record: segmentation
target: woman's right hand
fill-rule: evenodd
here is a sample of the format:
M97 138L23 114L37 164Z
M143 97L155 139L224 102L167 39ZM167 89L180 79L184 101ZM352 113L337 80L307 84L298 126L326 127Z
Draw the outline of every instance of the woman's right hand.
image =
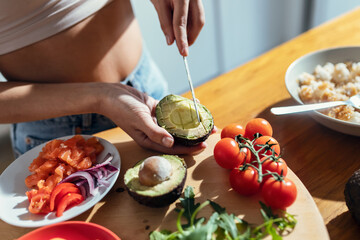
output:
M141 146L145 148L150 149L169 154L195 154L201 152L207 146L206 143L202 143L196 146L190 147L182 146L174 144L174 138L165 130L157 125L155 117L155 108L157 104L156 100L146 94L139 91L129 86L119 83L111 84L107 83L102 86L100 96L100 102L98 113L102 114L108 117L131 137Z
M162 30L166 38L167 44L170 45L176 40L177 47L181 55L186 56L188 55L188 46L190 46L194 43L200 32L205 23L205 14L203 5L201 0L151 0L157 12L161 27Z

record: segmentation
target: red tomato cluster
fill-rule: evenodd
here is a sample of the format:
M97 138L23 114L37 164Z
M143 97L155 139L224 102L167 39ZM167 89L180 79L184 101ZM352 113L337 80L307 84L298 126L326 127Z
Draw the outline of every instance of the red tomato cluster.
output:
M289 206L295 201L297 193L296 187L292 181L286 177L287 173L287 164L280 156L280 146L276 139L272 137L273 131L272 127L267 120L260 118L256 118L249 121L244 128L239 124L231 124L225 127L221 133L221 140L215 145L214 152L214 157L217 163L223 168L231 170L229 178L230 184L234 190L242 195L249 196L260 192L266 204L275 209L284 209Z

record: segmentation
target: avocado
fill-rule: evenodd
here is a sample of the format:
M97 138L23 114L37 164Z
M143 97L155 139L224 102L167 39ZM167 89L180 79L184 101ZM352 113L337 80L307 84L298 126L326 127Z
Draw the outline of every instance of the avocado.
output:
M180 197L184 186L187 174L187 169L186 164L183 159L175 155L163 155L159 156L153 156L140 161L133 167L127 170L124 176L124 180L127 191L133 198L141 204L151 207L163 207L169 205Z
M345 185L344 193L345 199L346 204L352 216L360 226L360 169L356 171L355 171L351 177L350 177Z
M158 125L167 130L174 138L175 142L184 145L190 146L198 144L206 140L211 133L214 127L214 123L213 118L209 110L204 106L199 103L196 104L199 112L200 122L198 121L194 104L192 100L182 97L182 96L170 94L160 100L156 107L156 117Z

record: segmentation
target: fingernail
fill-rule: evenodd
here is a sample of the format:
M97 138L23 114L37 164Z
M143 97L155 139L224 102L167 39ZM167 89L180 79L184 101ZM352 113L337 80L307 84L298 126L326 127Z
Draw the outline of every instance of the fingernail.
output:
M162 144L166 147L172 147L174 141L173 138L169 137L164 137L162 140Z
M181 54L184 56L188 56L188 47L183 47L181 51Z
M166 35L166 39L167 45L171 45L171 41L170 37Z

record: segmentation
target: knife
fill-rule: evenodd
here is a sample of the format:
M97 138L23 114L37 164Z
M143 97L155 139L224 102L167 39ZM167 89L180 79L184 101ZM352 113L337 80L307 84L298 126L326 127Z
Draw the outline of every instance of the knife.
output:
M200 119L200 118L196 102L195 94L194 91L191 78L188 65L186 57L184 56L183 58L184 62L187 75L188 82L190 87L191 92L194 104L197 117L199 123L201 122Z

